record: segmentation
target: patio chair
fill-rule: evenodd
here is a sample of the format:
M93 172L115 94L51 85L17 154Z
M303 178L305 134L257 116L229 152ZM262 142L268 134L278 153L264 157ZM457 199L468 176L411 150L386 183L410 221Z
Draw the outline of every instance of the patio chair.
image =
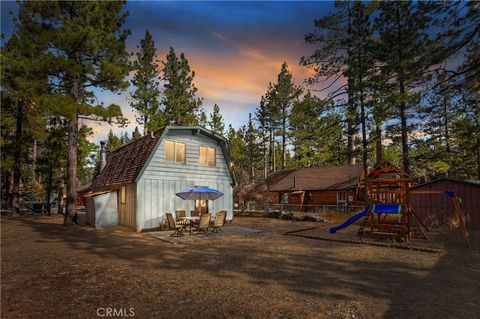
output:
M179 225L184 225L185 228L190 225L190 221L189 221L185 219L186 215L186 214L185 210L176 210L175 212L176 220L176 224Z
M185 210L175 210L176 221L178 222L180 220L185 219L186 215L186 214Z
M208 229L210 225L210 220L211 214L202 214L201 213L199 222L197 226L197 231L200 232L205 232L205 236L208 236Z
M215 218L213 224L213 230L211 231L215 232L219 231L224 226L226 217L226 211L219 211L215 216Z
M171 213L167 213L164 215L166 215L168 223L169 230L175 230L175 232L170 236L175 237L183 236L183 234L182 232L186 226L186 225L176 223Z

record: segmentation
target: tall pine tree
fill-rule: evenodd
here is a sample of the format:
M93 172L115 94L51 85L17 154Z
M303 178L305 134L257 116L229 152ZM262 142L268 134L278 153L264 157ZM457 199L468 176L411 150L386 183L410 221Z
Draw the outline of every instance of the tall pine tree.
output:
M164 84L163 98L162 102L164 109L160 120L161 126L166 125L194 125L198 124L198 116L199 108L202 104L202 100L196 97L197 88L194 85L193 80L195 76L195 72L191 70L188 61L182 52L179 58L171 46L166 58L166 60L162 62L163 66L162 71L162 80Z
M128 55L125 49L125 40L129 32L121 28L127 15L122 10L125 2L86 2L64 1L60 2L42 1L20 3L19 17L16 24L15 32L19 39L36 50L43 69L48 70L50 78L51 94L43 96L42 101L52 113L65 117L68 121L67 205L64 225L73 225L73 218L76 213L77 182L77 151L79 120L83 118L94 120L107 120L116 119L122 122L120 107L113 104L106 108L102 105L94 105L96 99L91 88L95 87L115 91L126 88L128 84L124 79L128 73Z
M157 119L160 111L159 106L160 93L159 84L158 66L155 62L156 54L155 44L149 31L147 30L144 38L140 40L139 50L136 54L136 60L133 64L133 69L135 73L131 83L135 86L135 91L131 93L132 100L130 104L137 112L137 122L144 127L144 136L159 128Z

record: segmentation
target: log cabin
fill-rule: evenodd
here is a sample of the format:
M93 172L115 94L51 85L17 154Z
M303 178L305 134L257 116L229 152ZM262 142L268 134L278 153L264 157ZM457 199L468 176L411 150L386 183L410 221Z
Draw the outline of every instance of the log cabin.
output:
M341 165L335 166L286 170L277 172L270 175L265 182L270 195L274 195L275 200L274 204L311 205L335 205L340 206L348 204L355 205L362 205L364 202L364 189L362 180L363 170L363 165Z

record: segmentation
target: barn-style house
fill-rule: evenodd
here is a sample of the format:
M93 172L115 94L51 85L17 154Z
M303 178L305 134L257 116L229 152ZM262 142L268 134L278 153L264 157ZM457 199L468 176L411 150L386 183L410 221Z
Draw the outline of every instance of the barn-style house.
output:
M222 210L227 210L227 220L231 220L233 215L233 190L235 179L231 168L227 143L223 137L199 126L168 126L143 137L105 156L105 150L102 144L102 161L100 174L94 179L86 197L87 223L96 227L121 225L136 229L138 231L157 228L164 219L167 212L173 213L177 210L184 210L188 213L192 210L208 211L213 214ZM177 197L176 193L193 186L207 186L222 192L223 196L214 201L187 201Z

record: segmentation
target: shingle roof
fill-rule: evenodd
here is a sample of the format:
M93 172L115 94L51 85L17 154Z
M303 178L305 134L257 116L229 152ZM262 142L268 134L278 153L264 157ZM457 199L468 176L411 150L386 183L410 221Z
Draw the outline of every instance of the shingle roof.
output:
M266 183L267 186L270 191L283 191L308 190L339 190L356 188L359 184L359 180L362 175L363 171L362 165L343 165L339 166L336 166L290 170L281 171L274 173L267 178Z
M162 134L164 130L163 128L154 132L126 145L107 155L107 162L105 167L99 175L94 179L90 188L90 191L98 191L107 186L122 184L133 183L142 169Z

